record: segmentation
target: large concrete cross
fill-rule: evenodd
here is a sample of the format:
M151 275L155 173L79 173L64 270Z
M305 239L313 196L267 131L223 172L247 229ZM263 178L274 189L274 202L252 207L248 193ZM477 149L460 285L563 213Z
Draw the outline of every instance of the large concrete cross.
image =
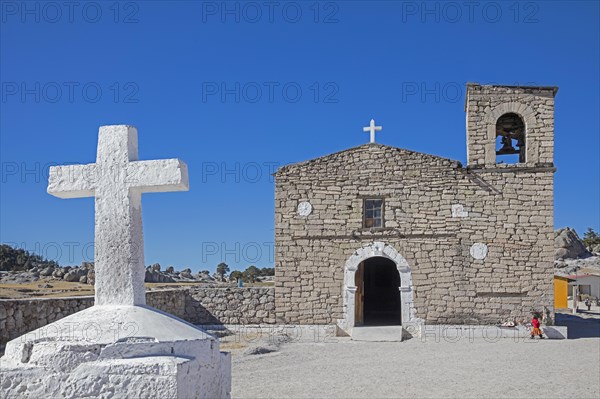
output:
M189 190L187 167L185 163L177 159L138 161L138 149L137 130L130 125L100 126L98 142L96 164L54 166L50 168L48 193L61 198L95 197L95 305L145 305L144 279L145 275L141 204L141 193L147 192L185 191Z

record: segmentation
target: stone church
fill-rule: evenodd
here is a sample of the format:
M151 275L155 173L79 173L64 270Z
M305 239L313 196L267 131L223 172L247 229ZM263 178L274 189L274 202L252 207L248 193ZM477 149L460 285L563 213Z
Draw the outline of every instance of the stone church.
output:
M533 87L467 84L465 108L466 118L467 164L442 157L384 145L373 142L304 162L285 166L276 171L275 216L275 311L278 324L335 324L347 332L360 325L459 324L495 324L499 322L528 320L533 310L553 312L553 201L554 99L558 87ZM373 134L378 128L372 123L368 130Z

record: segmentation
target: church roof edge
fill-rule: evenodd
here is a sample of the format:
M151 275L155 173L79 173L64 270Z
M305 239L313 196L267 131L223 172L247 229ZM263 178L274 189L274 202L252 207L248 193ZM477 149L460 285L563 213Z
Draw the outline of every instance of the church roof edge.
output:
M307 160L288 164L278 168L276 172L272 174L274 176L289 169L305 165L333 156L363 148L374 147L382 147L398 151L402 151L416 155L425 156L434 159L446 161L454 164L458 167L462 167L461 162L456 160L435 155L420 152L383 144L379 143L367 143L349 148L328 154Z

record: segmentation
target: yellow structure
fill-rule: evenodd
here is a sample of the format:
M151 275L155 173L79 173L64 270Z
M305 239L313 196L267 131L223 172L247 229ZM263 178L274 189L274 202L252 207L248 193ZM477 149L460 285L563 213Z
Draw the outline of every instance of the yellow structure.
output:
M565 276L554 275L554 309L568 308L568 285L569 281L575 281Z

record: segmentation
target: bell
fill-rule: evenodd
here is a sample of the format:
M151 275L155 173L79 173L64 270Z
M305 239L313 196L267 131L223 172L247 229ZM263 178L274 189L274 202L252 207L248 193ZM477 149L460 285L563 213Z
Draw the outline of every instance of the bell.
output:
M496 152L497 155L514 154L516 154L520 152L512 146L512 141L510 137L504 136L502 138L502 143L503 145L501 149Z

